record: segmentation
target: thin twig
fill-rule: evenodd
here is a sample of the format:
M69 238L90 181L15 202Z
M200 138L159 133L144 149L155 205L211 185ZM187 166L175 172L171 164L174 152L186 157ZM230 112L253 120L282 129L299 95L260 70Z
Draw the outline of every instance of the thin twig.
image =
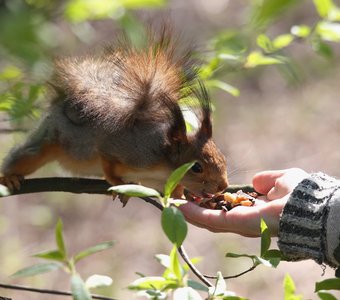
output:
M226 280L229 279L233 279L241 276L255 269L258 265L253 265L253 266L246 270L238 274L229 276L225 276L222 278ZM202 275L205 277L211 279L217 279L217 276L206 275Z
M32 292L47 294L65 296L72 296L72 293L70 292L54 290L42 289L32 288L19 285L15 285L1 284L0 282L0 288L8 289L25 291ZM94 294L91 295L92 299L107 300L116 300L116 299L109 297L102 296L98 295L93 295Z

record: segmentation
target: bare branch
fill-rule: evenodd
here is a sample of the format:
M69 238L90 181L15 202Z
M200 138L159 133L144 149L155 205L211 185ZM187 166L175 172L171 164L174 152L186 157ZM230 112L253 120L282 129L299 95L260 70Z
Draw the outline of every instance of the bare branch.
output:
M68 296L72 296L72 292L68 292L56 290L40 289L27 287L18 285L14 285L2 284L0 282L0 288L8 289L25 291L39 293L55 295ZM91 295L92 299L107 300L115 300L114 298L97 295Z

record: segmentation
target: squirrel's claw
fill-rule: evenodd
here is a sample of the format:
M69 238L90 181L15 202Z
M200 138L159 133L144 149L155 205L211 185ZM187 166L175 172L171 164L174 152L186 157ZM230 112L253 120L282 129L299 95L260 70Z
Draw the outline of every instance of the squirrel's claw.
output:
M119 193L118 197L124 208L126 206L130 198L129 196L120 194Z
M24 177L20 175L12 175L8 176L0 177L0 184L7 186L9 190L13 191L15 189L19 190L21 186L21 184L24 179Z
M113 198L113 202L114 201L118 198L123 205L124 208L128 202L130 198L131 197L121 194L120 194L113 192L112 194Z

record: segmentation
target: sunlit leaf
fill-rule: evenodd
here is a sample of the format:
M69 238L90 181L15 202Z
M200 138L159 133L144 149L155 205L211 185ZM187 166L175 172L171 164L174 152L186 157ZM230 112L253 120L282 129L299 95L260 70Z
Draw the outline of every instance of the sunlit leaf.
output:
M145 277L139 278L130 284L128 287L131 290L162 290L162 289L171 285L176 287L177 286L175 281L173 280L168 280L160 276L151 276L149 277Z
M7 66L1 71L0 76L0 80L8 80L17 79L21 77L22 75L22 73L20 69L14 66Z
M61 220L62 219L59 219L57 224L55 228L55 237L57 246L61 256L65 259L66 259L66 250L63 235L63 224Z
M73 297L74 300L90 300L92 299L89 291L81 277L77 274L73 274L71 278L71 289Z
M272 42L268 36L264 34L260 34L257 38L256 41L258 46L264 50L264 51L269 53L274 51L275 50L273 46Z
M278 49L282 49L282 48L286 47L291 44L291 43L294 39L293 35L289 34L278 35L273 41L273 44L274 48Z
M340 24L338 23L323 21L321 22L319 22L316 27L316 31L323 40L328 41L335 42L339 42L340 40Z
M178 208L174 207L170 206L172 207L167 207L163 209L162 213L161 222L163 230L169 239L172 243L177 245L177 247L181 246L187 234L187 224L184 217L182 213Z
M332 0L313 0L315 6L317 11L321 18L327 18L331 10L334 6L334 4Z
M45 273L56 270L62 267L62 264L58 263L42 263L40 264L36 264L29 267L24 268L18 271L11 276L14 277L27 277L36 275L40 274Z
M190 287L180 287L182 288L177 288L173 293L173 300L202 300L202 299L199 293L192 288Z
M184 176L191 168L194 164L196 162L190 162L181 166L171 173L165 185L164 192L164 194L165 198L169 198L172 193L176 187L180 182Z
M120 0L121 4L126 8L131 9L135 9L146 8L146 7L150 8L154 7L155 8L160 7L165 5L167 1L165 0Z
M217 272L217 278L216 283L214 287L209 288L209 292L210 296L213 296L224 295L225 291L226 293L227 286L225 281L221 273L222 272Z
M85 286L89 289L99 288L102 287L106 287L112 285L113 281L111 277L107 276L94 274L87 278L85 282Z
M248 56L245 65L246 68L253 68L257 66L264 65L281 64L284 62L283 61L276 57L268 56L266 56L261 53L257 51L252 51Z
M261 231L261 255L262 257L269 248L271 243L271 239L268 227L264 220L262 218L261 221L261 225L260 223Z
M74 260L76 262L82 259L91 255L107 249L109 249L114 245L114 241L106 241L108 242L101 243L86 249L75 255Z
M161 254L157 254L156 256L155 254L155 258L166 268L169 268L171 263L170 262L170 256L168 255Z
M284 300L302 300L302 296L298 295L295 294L295 285L293 280L289 274L286 274L283 285L284 285Z
M169 268L179 283L180 282L182 281L183 274L183 270L180 263L176 246L175 245L172 249L172 250L169 257L170 257L170 266Z
M116 15L121 13L124 8L120 2L121 1L101 0L94 1L84 0L70 0L66 3L64 14L70 21L75 22L81 22L87 20L109 18Z
M125 184L123 185L119 185L111 187L108 190L119 194L123 194L132 197L155 197L160 198L161 196L159 192L151 188L145 187L141 185L129 184Z
M240 94L240 90L231 85L225 82L218 80L208 80L205 82L208 87L215 87L220 89L234 96L234 97L238 97Z
M305 38L309 36L311 32L311 28L309 26L305 25L296 25L291 28L291 34L292 34L300 38Z

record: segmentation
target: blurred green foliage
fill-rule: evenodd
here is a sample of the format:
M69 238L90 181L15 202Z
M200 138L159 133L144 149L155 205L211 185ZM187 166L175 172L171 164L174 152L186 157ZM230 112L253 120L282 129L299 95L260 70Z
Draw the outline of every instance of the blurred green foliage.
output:
M92 25L92 20L111 20L126 31L130 39L137 44L145 42L145 28L132 11L143 9L158 9L166 6L166 0L66 0L62 1L48 0L4 0L0 7L0 70L0 110L6 112L13 124L19 124L26 118L37 118L46 91L44 87L51 74L51 61L60 48L67 44L83 43L90 45L95 36L95 29ZM340 8L331 0L314 0L313 3L318 16L312 24L291 24L291 29L276 36L267 33L275 22L300 5L302 1L292 0L251 0L249 22L238 28L229 28L216 33L208 42L209 52L202 58L205 62L200 71L200 75L210 89L220 89L237 97L241 92L225 80L226 74L268 65L277 65L278 70L290 81L299 81L296 63L288 49L294 42L305 43L318 54L330 60L334 55L331 44L340 42Z
M144 41L145 27L136 16L135 11L165 8L168 1L161 0L1 0L0 8L0 111L4 112L13 125L18 126L27 119L38 119L46 94L46 82L50 79L52 59L65 47L72 50L75 45L80 44L91 48L96 42L97 21L109 20L113 26L120 26L134 43L141 45ZM208 88L222 90L234 96L240 95L240 90L227 82L226 77L231 72L245 73L252 69L267 66L276 67L289 80L295 82L299 80L297 71L299 62L294 59L294 53L290 50L295 43L304 44L326 60L332 61L335 57L333 45L340 42L340 9L336 3L331 0L315 0L310 2L315 12L315 16L309 24L292 22L286 31L273 33L272 26L300 6L304 1L292 0L249 0L249 21L236 28L227 28L219 30L207 42L208 51L201 57L204 62L199 74ZM205 289L199 284L189 281L185 267L180 264L174 247L169 256L163 256L160 261L166 269L162 277L143 277L132 284L131 289L148 292L151 299L161 299L165 292L174 288L181 289L180 293L186 293L189 299L199 298L191 289ZM72 283L75 293L85 294L84 299L88 297L84 283L75 271L74 265L79 259L101 250L111 247L111 243L94 246L72 258L67 257L62 235L62 226L59 222L55 232L58 249L41 254L37 257L56 261L25 270L30 274L53 270L62 266L73 273ZM185 221L178 209L169 206L172 201L167 201L171 193L167 191L163 204L166 208L163 217L163 228L170 241L174 244L180 245L185 238L187 230ZM278 253L268 249L270 244L270 237L263 235L262 239L263 245L260 257L254 256L249 257L257 264L276 266L279 261ZM219 276L214 290L210 291L211 299L227 299L228 295L223 279ZM290 299L296 297L294 284L289 276L285 281L285 298ZM170 190L176 184L169 183ZM232 257L241 256L232 253Z

